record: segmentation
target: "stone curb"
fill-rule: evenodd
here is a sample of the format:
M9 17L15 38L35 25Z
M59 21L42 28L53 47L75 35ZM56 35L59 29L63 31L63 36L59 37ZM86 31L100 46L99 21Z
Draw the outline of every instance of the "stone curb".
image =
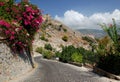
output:
M82 64L74 62L67 62L70 64L81 67L84 66Z
M120 76L115 75L105 71L90 64L86 64L84 65L74 62L68 62L68 63L73 65L80 66L78 67L84 66L88 68L92 68L94 73L98 74L99 75L105 76L111 79L119 80L120 82Z
M99 68L95 67L93 67L93 72L94 72L100 75L105 76L112 79L119 80L120 82L120 76L115 75L105 71Z

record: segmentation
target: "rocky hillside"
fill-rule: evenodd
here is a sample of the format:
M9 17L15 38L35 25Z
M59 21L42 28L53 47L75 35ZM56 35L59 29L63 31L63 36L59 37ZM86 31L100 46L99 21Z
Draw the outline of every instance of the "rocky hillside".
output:
M57 50L61 50L61 47L64 46L73 45L77 47L81 46L87 49L89 48L89 43L82 39L82 35L83 36L80 32L76 31L73 30L68 27L60 22L51 18L49 15L45 15L44 18L45 21L42 25L40 30L39 31L39 32L36 36L36 40L34 42L34 48L39 47L44 47L45 44L51 44L54 49Z

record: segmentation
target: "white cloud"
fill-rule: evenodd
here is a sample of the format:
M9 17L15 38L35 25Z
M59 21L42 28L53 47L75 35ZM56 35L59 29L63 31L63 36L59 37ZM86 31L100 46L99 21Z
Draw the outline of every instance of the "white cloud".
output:
M86 28L91 29L101 29L99 25L97 24L104 23L108 24L112 23L112 19L113 17L116 21L116 22L120 21L120 10L116 9L111 13L107 12L103 13L96 13L88 17L89 16L86 16L79 12L73 10L69 10L65 12L63 17L59 17L57 14L55 17L55 19L60 21L64 23L66 25L74 29Z

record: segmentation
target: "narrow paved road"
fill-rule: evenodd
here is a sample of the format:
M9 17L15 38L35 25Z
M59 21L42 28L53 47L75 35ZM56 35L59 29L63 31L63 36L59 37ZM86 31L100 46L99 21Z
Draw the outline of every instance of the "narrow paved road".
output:
M74 66L69 64L65 64L60 62L50 60L46 60L39 57L37 57L36 56L35 61L39 64L37 69L35 71L35 73L34 73L27 78L26 80L22 81L23 82L117 82L115 81L114 81L104 77L101 77L91 72L91 69L86 69L88 68Z

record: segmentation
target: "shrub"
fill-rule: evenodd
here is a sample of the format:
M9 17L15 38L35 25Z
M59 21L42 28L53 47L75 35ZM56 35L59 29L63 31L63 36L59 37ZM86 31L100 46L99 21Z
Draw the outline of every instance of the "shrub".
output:
M72 55L76 50L74 46L70 45L70 46L63 47L62 50L61 54L59 58L61 59L59 60L63 62L67 62L71 61L71 57Z
M88 63L92 64L97 62L98 60L98 55L97 55L93 52L85 49L81 47L76 49L78 50L77 51L81 54L83 55L83 63Z
M82 54L76 52L72 54L72 58L71 56L73 62L83 63L82 62L83 58Z
M119 54L120 52L120 47L119 38L119 34L117 30L117 26L114 19L113 20L113 24L111 24L108 26L105 24L101 25L102 29L106 32L112 41L113 46L114 44L115 52L114 50L115 54ZM114 53L113 52L113 54L114 54Z
M50 22L47 24L50 26L54 25Z
M79 47L78 49L77 47L77 51L82 54L84 55L86 51L83 47Z
M52 51L46 50L44 50L43 53L43 57L47 59L51 59L53 56L53 55Z
M98 54L97 56L94 52L87 50L85 50L85 49L81 47L79 48L75 48L74 46L70 45L71 46L67 46L62 48L62 52L60 53L61 52L56 52L56 56L58 56L60 61L65 62L73 61L75 62L82 63L80 62L93 64L96 63L98 60Z
M113 20L113 24L111 24L108 26L105 24L101 25L101 26L106 33L108 34L109 38L109 39L104 38L103 41L102 39L100 43L99 41L98 49L97 53L99 54L99 61L97 62L97 66L102 69L108 72L112 72L111 73L119 75L120 73L120 47L119 38L119 34L117 30L117 26L114 19Z
M61 55L61 54L58 50L56 53L55 51L55 56L58 57L62 56Z
M82 36L82 39L88 41L86 42L93 43L94 42L92 38L88 36L84 36L83 38Z
M62 29L64 30L62 31L67 32L67 29L65 28Z
M94 52L86 50L83 56L83 59L84 63L88 63L93 64L99 61L99 57L98 59L99 56L94 53Z
M41 47L37 47L39 48L36 48L36 52L37 52L43 55L43 59L44 58L50 59L54 56L52 51L47 50Z
M63 27L62 23L60 26L59 24L59 27Z
M15 52L17 52L22 53L20 52L26 49L29 49L29 51L32 50L32 43L34 39L34 36L38 30L40 26L40 25L42 22L43 21L41 12L37 7L37 6L30 3L28 1L22 0L21 1L20 3L15 3L15 0L0 0L0 33L2 34L5 39L6 37L9 44L9 47Z
M56 30L61 31L61 27L57 27L59 28Z
M68 40L68 38L65 34L62 38L63 41L67 42Z
M115 55L114 53L114 55L100 56L100 60L97 64L98 67L108 72L115 74L120 75L120 56L119 55Z
M51 52L53 48L52 48L51 44L45 44L44 48L48 50L51 50Z
M35 51L41 54L43 53L43 48L41 47L37 47Z
M41 36L40 39L45 41L48 42L48 40L49 39L45 38L45 36Z

